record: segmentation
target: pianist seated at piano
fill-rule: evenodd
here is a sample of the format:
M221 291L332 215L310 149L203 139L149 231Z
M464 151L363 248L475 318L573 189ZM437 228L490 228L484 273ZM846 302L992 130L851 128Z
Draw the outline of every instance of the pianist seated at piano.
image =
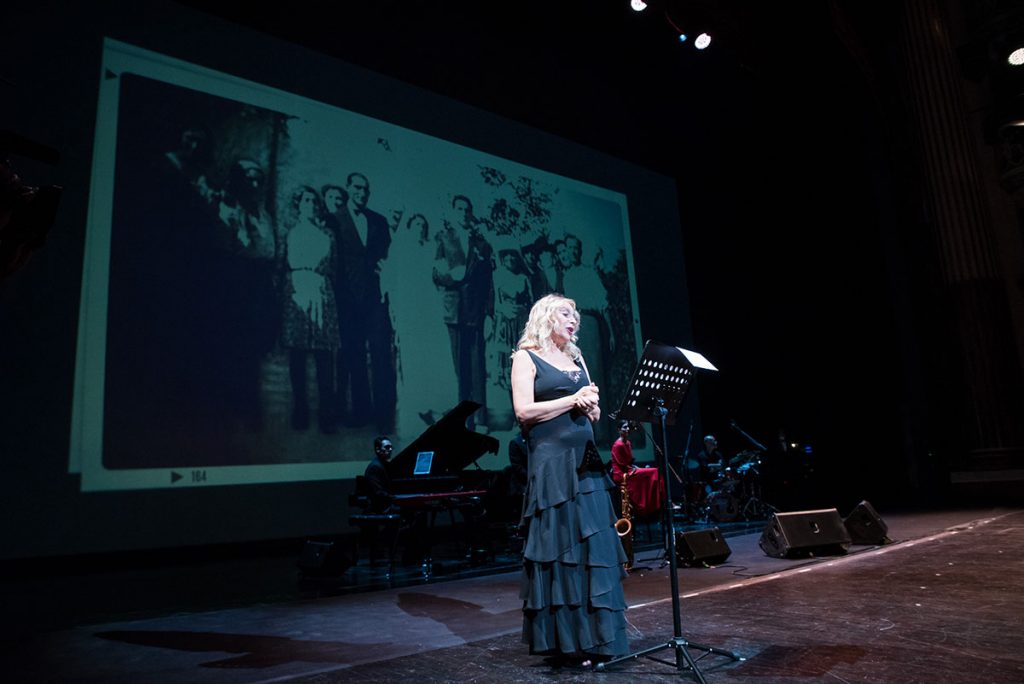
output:
M393 449L392 441L384 436L377 436L374 441L374 450L375 456L367 466L364 474L365 484L367 488L366 494L369 504L367 512L372 513L392 513L395 508L392 496L390 477L388 471L388 466Z
M435 540L451 540L465 547L457 557L465 555L466 550L481 546L485 530L481 522L484 509L482 500L488 493L487 489L492 473L477 466L468 470L485 453L497 453L499 445L497 438L467 429L467 421L482 405L466 399L450 410L392 457L389 440L382 437L381 449L375 444L376 457L367 468L364 487L368 490L370 481L376 477L391 509L401 515L403 532L400 542L403 564L422 562L425 571L430 571Z

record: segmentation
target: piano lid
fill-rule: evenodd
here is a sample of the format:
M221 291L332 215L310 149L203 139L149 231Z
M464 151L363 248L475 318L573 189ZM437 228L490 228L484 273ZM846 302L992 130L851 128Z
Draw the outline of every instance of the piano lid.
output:
M467 419L482 406L478 403L466 399L449 411L391 460L388 465L388 473L392 479L412 478L419 452L434 452L429 476L415 476L424 478L457 474L475 461L485 453L497 453L500 444L496 438L469 430L466 426Z

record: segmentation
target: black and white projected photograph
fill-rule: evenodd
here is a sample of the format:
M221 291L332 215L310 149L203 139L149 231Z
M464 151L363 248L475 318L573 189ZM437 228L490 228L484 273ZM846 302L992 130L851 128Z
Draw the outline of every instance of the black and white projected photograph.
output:
M464 400L479 403L466 428L508 440L516 429L510 398L509 363L533 300L555 291L574 299L581 314L580 349L610 411L625 388L640 344L626 196L359 114L202 68L108 39L104 51L82 299L70 470L82 472L82 489L122 489L343 478L361 474L374 435L391 435L398 451ZM599 443L610 446L615 428L607 421L596 426Z

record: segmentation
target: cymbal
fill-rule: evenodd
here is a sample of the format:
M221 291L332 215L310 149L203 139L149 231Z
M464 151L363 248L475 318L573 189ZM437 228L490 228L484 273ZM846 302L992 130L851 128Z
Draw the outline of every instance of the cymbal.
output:
M700 463L696 460L691 458L685 460L685 467L689 470L695 470L700 467Z
M758 453L751 451L741 451L729 460L730 465L738 465L750 462L756 459Z

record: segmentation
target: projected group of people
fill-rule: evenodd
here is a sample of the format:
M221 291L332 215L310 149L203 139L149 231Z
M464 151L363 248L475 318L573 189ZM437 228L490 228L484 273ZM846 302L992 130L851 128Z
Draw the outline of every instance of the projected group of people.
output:
M344 188L334 185L323 186L321 194L311 186L301 186L292 196L293 221L288 227L281 254L285 269L282 344L288 351L293 397L292 424L297 430L308 427L310 417L308 393L306 389L307 355L314 356L318 393L318 420L321 431L332 432L339 424L362 425L374 420L379 430L391 429L395 408L395 372L389 316L380 288L379 264L388 251L392 235L384 216L366 207L370 192L369 180L357 173L349 174Z
M547 230L513 236L501 233L489 219L478 216L468 195L454 194L438 218L400 208L377 212L372 206L371 180L362 172L350 172L341 183L301 184L275 210L267 171L250 159L237 159L223 184L214 182L198 159L203 132L190 129L183 134L180 146L165 155L221 225L219 262L211 269L227 274L226 263L249 271L234 285L233 309L252 291L261 297L245 304L252 314L238 330L224 324L221 336L239 339L224 356L245 360L227 383L235 389L235 402L251 404L246 413L252 424L259 424L260 362L276 343L286 355L291 396L289 421L294 430L308 430L314 421L321 432L331 434L341 427L373 426L377 431L413 436L461 400L472 400L485 407L474 415L482 429L509 430L513 421L504 399L509 391L510 358L532 301L549 291L580 291L588 314L600 320L604 350L615 342L608 316L608 293L599 268L582 263L583 241L570 232L555 240ZM259 345L240 338L262 326Z

